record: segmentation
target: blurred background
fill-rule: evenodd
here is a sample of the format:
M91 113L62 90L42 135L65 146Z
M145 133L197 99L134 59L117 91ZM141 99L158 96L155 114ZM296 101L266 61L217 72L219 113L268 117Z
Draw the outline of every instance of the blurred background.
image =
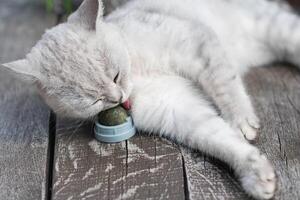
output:
M56 14L61 15L68 14L75 10L80 4L81 4L82 0L45 0L47 12L48 11L54 11ZM105 12L106 14L110 12L117 7L130 0L103 0L105 7Z
M61 15L70 13L79 6L82 1L83 0L46 0L46 7L48 11L53 11L57 14L59 14ZM131 1L129 0L103 0L103 1L105 5L105 10L107 14L115 8L121 5L127 1ZM300 8L300 0L287 0L295 9ZM271 0L269 1L273 1L282 2L286 0Z

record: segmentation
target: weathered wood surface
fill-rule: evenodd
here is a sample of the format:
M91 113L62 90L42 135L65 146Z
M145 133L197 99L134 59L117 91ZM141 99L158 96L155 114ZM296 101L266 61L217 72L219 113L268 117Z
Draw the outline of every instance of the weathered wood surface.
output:
M250 199L241 188L240 184L233 175L233 171L226 165L220 161L206 156L199 152L191 150L185 147L181 147L184 160L184 164L186 173L187 189L187 199L195 200L200 199L208 199L206 200L215 199L231 199L242 200Z
M258 144L259 148L264 152L274 165L279 179L279 189L276 194L276 199L281 200L292 200L300 198L300 71L295 68L284 66L280 66L276 67L262 68L251 71L247 78L247 81L250 93L253 97L256 109L262 123L261 133Z
M109 144L101 143L95 140L92 131L92 125L88 124L82 125L69 123L64 120L58 119L54 162L55 164L53 179L53 199L146 199L185 199L182 162L181 155L177 146L166 140L152 136L148 136L138 135L127 141L115 144Z
M28 86L14 77L7 71L0 69L0 199L10 200L11 199L40 199L45 198L46 192L46 180L47 162L49 113L47 108ZM12 1L8 0L4 1L0 0L0 64L5 62L14 60L23 57L35 43L46 28L54 24L54 18L46 16L40 6L27 0Z
M282 200L292 200L299 199L300 195L300 71L294 68L285 66L273 67L254 69L245 77L249 92L252 98L262 125L260 137L257 146L264 152L274 165L279 179L279 184L275 199ZM185 168L187 176L188 194L190 199L248 199L237 182L229 168L220 162L213 159L205 157L198 153L184 149L182 150L185 164Z

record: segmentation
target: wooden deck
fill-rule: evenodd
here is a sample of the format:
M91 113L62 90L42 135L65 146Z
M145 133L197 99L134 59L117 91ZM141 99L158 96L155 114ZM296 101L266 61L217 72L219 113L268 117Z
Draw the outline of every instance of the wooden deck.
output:
M0 69L0 199L10 200L43 199L151 199L250 199L242 190L229 167L219 161L162 138L140 133L132 139L116 144L104 144L97 142L93 137L91 123L76 123L53 115L31 87L20 81L9 72ZM293 68L284 66L255 69L248 74L245 80L262 123L261 135L257 144L275 166L279 179L279 188L274 199L283 200L292 200L300 198L300 71ZM22 58L39 38L45 29L56 24L57 16L45 14L41 5L32 0L1 0L0 5L0 63Z

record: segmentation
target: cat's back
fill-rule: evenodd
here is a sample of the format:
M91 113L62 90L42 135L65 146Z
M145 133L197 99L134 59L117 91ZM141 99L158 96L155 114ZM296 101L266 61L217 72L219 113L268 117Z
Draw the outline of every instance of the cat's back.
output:
M138 52L142 52L144 60L151 66L166 66L171 63L170 58L181 53L178 49L188 49L182 46L183 45L189 48L198 42L196 41L192 42L188 41L188 46L185 41L193 39L198 37L192 37L202 28L208 27L213 33L217 35L219 40L228 52L239 52L240 48L247 44L251 44L250 48L256 49L256 44L253 39L256 36L251 35L255 26L255 15L260 12L260 8L266 3L264 0L209 0L163 0L133 0L109 15L106 20L119 26L126 34L135 46L133 47Z
M192 23L198 23L211 28L215 33L219 33L221 36L229 34L230 35L234 32L248 31L244 29L251 29L255 24L253 13L251 10L261 8L256 2L264 2L264 0L246 0L242 1L236 0L184 0L186 1L178 0L133 0L111 14L106 18L110 21L113 21L123 25L127 29L134 25L146 25L139 23L135 23L136 21L141 22L144 18L144 22L147 22L149 26L157 24L154 20L148 20L154 17L160 16L160 20L164 18L172 18L183 21L189 21ZM170 23L170 27L174 24ZM180 24L180 21L176 22Z

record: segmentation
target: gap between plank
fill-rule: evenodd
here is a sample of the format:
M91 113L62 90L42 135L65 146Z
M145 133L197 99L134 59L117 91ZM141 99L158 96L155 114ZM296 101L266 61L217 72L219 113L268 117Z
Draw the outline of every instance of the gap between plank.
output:
M47 169L47 185L46 196L46 200L51 200L52 194L53 171L54 163L55 144L56 125L56 116L51 110L49 122L49 126L48 149L48 153L47 158L48 156Z
M184 187L184 192L185 200L189 200L190 199L189 196L188 183L186 171L185 164L185 160L183 155L181 151L180 154L181 152L182 162L183 173Z
M56 117L55 113L51 110L50 112L49 127L49 137L48 150L48 154L47 158L48 158L47 168L47 172L46 176L47 176L46 195L46 200L50 200L52 199L53 179L54 161L55 147L56 127ZM60 24L59 23L63 22L63 15L57 14L56 17L56 25Z

